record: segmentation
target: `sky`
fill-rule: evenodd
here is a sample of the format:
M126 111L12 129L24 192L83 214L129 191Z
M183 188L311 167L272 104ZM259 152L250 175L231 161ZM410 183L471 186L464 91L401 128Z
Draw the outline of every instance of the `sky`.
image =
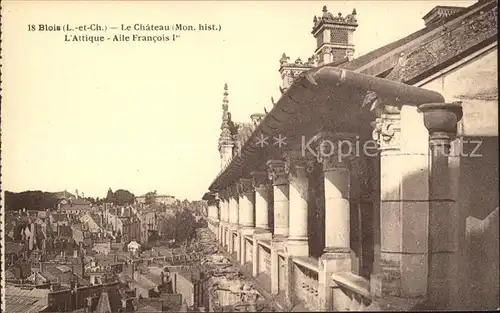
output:
M212 1L201 2L187 1L8 1L2 3L3 26L2 58L3 79L2 128L2 189L17 192L28 190L59 191L78 191L86 196L105 197L108 189L126 189L138 195L154 190L161 194L170 194L180 199L199 200L220 170L220 157L217 149L222 113L223 85L229 85L229 109L235 121L250 122L250 114L272 109L271 97L279 100L279 60L283 51L294 61L298 56L304 61L314 53L316 42L311 33L313 16L320 15L324 4L335 16L339 11L346 15L356 8L359 25L354 35L357 57L424 27L422 17L436 5L469 6L476 1L278 1L274 2ZM64 42L68 32L29 31L29 24L68 25L87 25L95 23L109 27L107 32L83 32L78 34L111 36L115 34L131 35L138 32L120 32L111 28L138 23L163 25L208 23L222 26L220 32L163 32L170 36L174 33L180 36L174 41L153 43L137 42Z

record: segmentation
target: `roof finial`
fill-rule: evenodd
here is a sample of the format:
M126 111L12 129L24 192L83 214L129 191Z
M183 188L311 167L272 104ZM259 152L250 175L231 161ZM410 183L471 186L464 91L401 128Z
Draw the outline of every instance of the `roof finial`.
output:
M228 86L226 82L224 85L223 102L222 106L223 112L222 119L222 123L221 127L222 129L230 127L228 123L230 119L230 115L228 111L228 105L229 101L227 95L228 97Z
M223 102L222 109L223 107L223 112L225 112L225 114L228 110L228 102L229 102L227 97L228 95L228 86L226 82L224 85Z

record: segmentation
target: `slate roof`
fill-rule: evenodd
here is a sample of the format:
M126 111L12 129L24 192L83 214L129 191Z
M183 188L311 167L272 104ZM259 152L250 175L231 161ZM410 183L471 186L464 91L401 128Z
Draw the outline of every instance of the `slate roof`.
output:
M400 77L393 73L385 78L411 83L410 79L424 73L424 69L436 66L446 60L445 55L457 55L461 47L472 39L477 43L497 33L497 26L490 23L489 27L483 27L486 23L481 21L488 20L488 14L484 15L480 11L488 10L489 14L496 14L497 2L490 0L476 3L454 14L443 19L442 23L431 24L407 36L374 50L338 67L373 75L379 75L389 70L400 72L403 67L406 73ZM427 51L426 58L419 58L417 67L410 62L399 61L402 56L406 59L415 59L415 55ZM489 22L496 21L496 17L491 16ZM473 21L478 27L470 25Z
M37 313L42 310L47 306L47 301L49 290L43 289L37 289L27 290L12 286L6 284L5 289L6 312L27 313Z
M26 250L26 246L24 243L12 242L5 242L5 254L17 254L21 253Z

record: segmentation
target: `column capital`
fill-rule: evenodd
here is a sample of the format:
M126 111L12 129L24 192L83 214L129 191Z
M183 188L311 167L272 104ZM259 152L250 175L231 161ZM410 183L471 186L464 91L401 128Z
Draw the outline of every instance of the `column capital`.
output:
M239 195L238 185L237 183L233 183L230 187L229 186L227 190L228 192L228 196L236 199L237 197L238 199Z
M252 183L254 181L250 178L242 178L238 180L237 186L238 192L240 196L242 196L253 192L254 191Z
M314 170L314 164L318 160L306 156L299 151L294 150L284 152L284 156L285 172L287 174L297 175L299 170L304 170L309 173Z
M252 185L254 189L260 189L267 188L270 183L269 176L268 172L267 172L261 171L263 172L253 172L251 173L252 179Z
M270 160L266 163L268 167L268 176L269 180L274 184L272 185L283 185L288 184L288 175L287 175L285 167L286 167L285 162L282 160Z
M463 116L463 111L461 102L454 102L452 103L431 103L423 104L418 107L419 111L423 113L424 119L424 124L428 130L430 137L430 141L431 145L440 145L445 144L449 145L451 141L457 134L457 125Z
M229 196L229 191L226 189L222 189L224 190L220 190L217 192L217 196L219 200L224 200L222 201L228 200Z
M219 199L218 199L214 197L214 198L207 201L207 204L210 206L217 206Z

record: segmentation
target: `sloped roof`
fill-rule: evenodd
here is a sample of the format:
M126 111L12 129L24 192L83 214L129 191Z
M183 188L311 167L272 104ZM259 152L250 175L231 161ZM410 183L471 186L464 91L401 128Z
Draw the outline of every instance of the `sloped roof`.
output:
M71 193L65 190L64 191L54 192L53 194L57 196L59 198L76 198L74 197L76 196Z
M95 313L110 313L112 312L110 303L109 299L108 294L107 292L102 292L100 297L96 308L94 312Z
M394 68L387 78L393 80L401 81L409 84L413 84L423 79L452 64L458 60L476 51L497 40L497 1L488 1L484 3L477 3L459 14L453 15L454 19L446 24L446 30L434 33L427 38L425 42L409 51L396 63Z
M330 68L335 67L373 76L381 76L393 81L403 82L410 85L434 73L438 70L483 47L490 42L496 41L497 29L497 1L491 0L489 1L481 1L444 19L441 24L431 24L416 32L396 41L368 53L351 61L340 65L331 63L306 71L310 73L317 73L324 67ZM231 174L239 172L247 155L260 153L247 146L248 140L244 143L244 158L235 158L222 170L211 184L208 189L219 188L220 180ZM276 114L268 114L261 123L259 129L275 129L285 124L280 119L276 120L277 111L274 107L272 111ZM287 102L282 95L279 102ZM290 87L286 95L290 98ZM312 94L307 96L309 100ZM300 101L307 101L305 98Z
M37 313L47 307L47 302L49 290L43 289L37 289L27 290L16 287L10 285L6 285L4 290L5 294L6 312L27 313Z
M23 243L5 242L5 253L8 254L18 254L26 250L26 245Z

